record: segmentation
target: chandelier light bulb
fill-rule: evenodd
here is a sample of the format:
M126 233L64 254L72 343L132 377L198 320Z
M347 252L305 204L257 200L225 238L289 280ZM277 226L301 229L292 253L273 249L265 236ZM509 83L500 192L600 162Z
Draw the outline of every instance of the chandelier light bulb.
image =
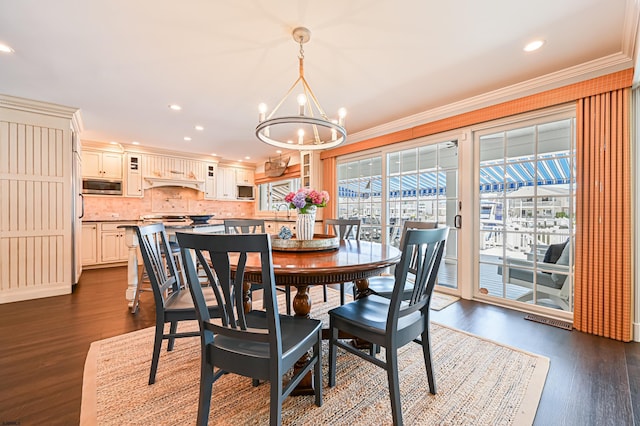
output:
M299 115L304 116L305 114L305 105L307 101L307 98L305 94L304 93L300 93L297 97L297 101L299 106Z
M267 106L265 103L261 103L258 105L259 115L259 122L261 122L265 120L265 115L267 110Z
M298 144L301 145L303 144L304 138L305 133L303 129L299 129L297 133L298 133Z
M345 118L347 114L347 112L345 108L343 107L338 110L339 120L338 122L339 126L343 127L344 125Z

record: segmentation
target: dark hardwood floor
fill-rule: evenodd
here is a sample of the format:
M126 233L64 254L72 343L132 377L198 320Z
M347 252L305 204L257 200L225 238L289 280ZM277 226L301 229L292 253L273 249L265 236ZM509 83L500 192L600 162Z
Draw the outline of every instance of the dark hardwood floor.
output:
M124 298L126 283L126 267L84 271L80 282L71 295L0 305L0 425L76 425L79 421L83 367L90 342L153 325L153 301L149 293L142 295L142 307L136 315L129 314ZM640 425L640 343L622 343L573 331L568 331L524 320L523 313L489 305L463 300L432 315L432 320L551 358L550 369L535 420L535 425Z

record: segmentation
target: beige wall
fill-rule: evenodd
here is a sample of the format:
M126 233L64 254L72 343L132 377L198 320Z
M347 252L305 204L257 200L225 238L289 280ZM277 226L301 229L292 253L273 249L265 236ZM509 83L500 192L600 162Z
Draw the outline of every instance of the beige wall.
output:
M237 218L255 216L255 202L239 201L212 201L203 199L203 193L192 189L175 187L161 187L145 190L143 198L137 198L85 195L85 212L83 220L87 221L98 220L138 220L140 216L153 214L164 215L209 214L214 214L216 218L232 217Z

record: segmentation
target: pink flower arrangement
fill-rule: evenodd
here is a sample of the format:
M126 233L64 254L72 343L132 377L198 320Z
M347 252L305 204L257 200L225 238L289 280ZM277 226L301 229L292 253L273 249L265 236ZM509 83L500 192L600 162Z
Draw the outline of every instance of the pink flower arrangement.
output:
M312 206L321 207L325 207L329 199L329 195L327 191L318 191L314 189L301 188L296 192L291 192L283 199L289 203L289 208L292 209L296 208L299 209L299 213L306 214L308 208Z

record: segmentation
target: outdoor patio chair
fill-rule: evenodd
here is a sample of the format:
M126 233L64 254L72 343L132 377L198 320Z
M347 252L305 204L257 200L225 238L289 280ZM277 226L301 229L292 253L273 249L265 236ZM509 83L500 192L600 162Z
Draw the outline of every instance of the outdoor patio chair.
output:
M538 267L545 270L534 270L534 262L526 260L514 259L507 259L506 264L498 266L498 275L505 275L506 283L520 286L532 290L515 299L524 302L528 302L534 300L534 281L535 283L536 300L548 300L562 309L570 312L571 308L569 304L570 288L568 279L571 243L568 241L561 244L553 244L548 247L543 262L538 262Z

